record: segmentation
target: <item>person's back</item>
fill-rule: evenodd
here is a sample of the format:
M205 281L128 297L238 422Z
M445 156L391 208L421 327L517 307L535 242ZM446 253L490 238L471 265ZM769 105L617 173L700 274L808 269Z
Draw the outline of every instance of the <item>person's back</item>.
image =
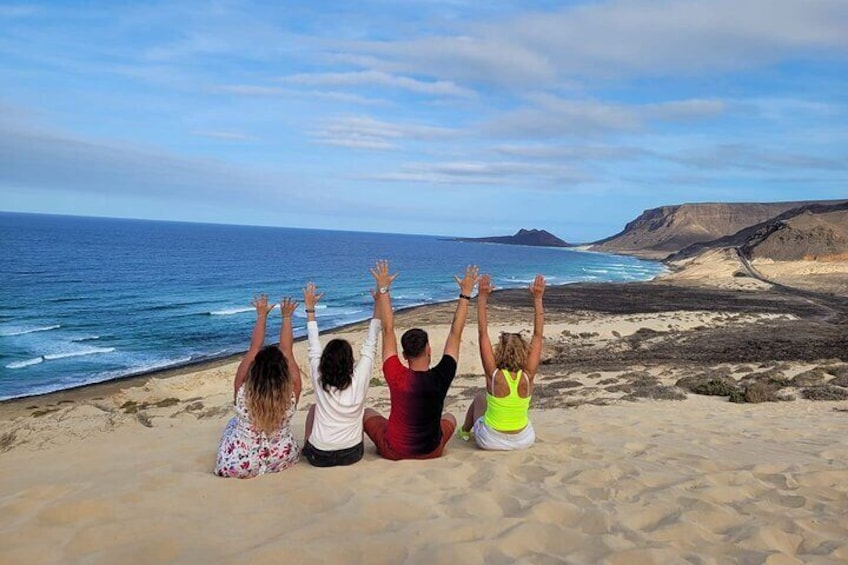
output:
M375 312L369 325L367 337L361 348L359 361L354 365L352 350L349 341L338 339L331 340L323 349L320 342L315 307L323 294L316 294L314 284L310 282L304 290L307 319L308 351L313 389L315 394L315 404L308 409L303 453L313 466L324 467L352 464L360 460L364 454L362 417L376 350L377 339L381 325L375 302Z
M408 367L399 360L390 299L388 293L391 283L397 275L389 275L387 262L381 261L372 272L377 282L379 303L383 321L383 372L390 390L391 410L388 420L370 407L364 413L364 431L375 444L379 454L386 459L425 459L440 457L456 426L456 419L450 414L443 414L445 397L455 375L462 331L464 327L470 295L476 283L477 268L469 265L463 279L455 278L460 287L460 297L441 361L434 367L430 368L431 350L426 331L417 328L406 331L401 340L403 355Z
M456 371L456 361L446 354L436 366L426 371L415 371L404 366L397 356L390 357L384 365L383 369L390 392L391 409L388 421L387 440L398 453L406 455L418 455L431 452L438 446L441 439L440 421L444 407L444 401Z
M519 431L525 428L529 422L528 414L531 397L529 380L524 374L523 370L511 372L505 369L498 369L492 379L491 392L487 386L486 396L487 406L484 420L487 426L498 431L510 432Z
M479 282L478 307L478 335L481 360L486 378L485 392L478 393L468 409L464 423L458 434L466 440L470 439L472 433L479 448L491 450L512 450L529 448L535 441L535 432L529 418L529 408L535 375L540 361L543 339L544 318L543 297L545 286L544 276L538 275L529 288L534 300L534 312L533 335L529 345L518 333L502 333L496 349L492 348L488 333L487 303L489 294L494 290L489 275L482 275Z
M249 348L237 369L233 385L236 416L230 420L222 436L217 452L215 474L225 477L249 478L285 469L298 461L300 450L291 432L290 422L301 391L300 372L293 355L293 333L291 319L297 304L286 298L280 305L282 321L279 347L271 346L264 347L266 319L273 306L268 304L266 296L254 298L257 317Z

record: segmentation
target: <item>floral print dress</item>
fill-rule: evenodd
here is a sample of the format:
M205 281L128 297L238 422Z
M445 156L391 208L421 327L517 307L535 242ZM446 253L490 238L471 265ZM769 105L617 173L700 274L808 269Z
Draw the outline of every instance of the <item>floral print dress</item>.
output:
M218 449L215 474L224 477L249 478L283 470L295 464L299 460L300 449L291 432L290 421L295 409L295 398L293 393L290 406L280 427L275 433L269 436L263 432L256 430L250 422L245 393L245 387L241 386L237 392L235 406L236 416L230 420L226 427Z

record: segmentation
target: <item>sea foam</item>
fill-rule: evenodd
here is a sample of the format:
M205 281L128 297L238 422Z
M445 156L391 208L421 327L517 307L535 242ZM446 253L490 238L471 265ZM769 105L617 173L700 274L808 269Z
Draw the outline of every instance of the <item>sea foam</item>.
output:
M40 357L19 361L10 363L5 366L8 369L19 369L38 364L43 361L43 357L39 356Z
M43 355L44 360L55 360L67 358L99 354L115 352L115 347L107 347L105 348L93 348L82 350Z
M30 328L12 328L4 330L0 330L0 336L7 337L25 335L33 333L53 330L61 328L61 325L55 325Z

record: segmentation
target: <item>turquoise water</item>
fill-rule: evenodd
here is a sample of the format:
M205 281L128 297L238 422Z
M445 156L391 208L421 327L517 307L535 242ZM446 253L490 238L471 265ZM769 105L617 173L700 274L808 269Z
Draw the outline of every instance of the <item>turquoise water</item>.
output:
M0 399L47 392L220 357L246 350L254 318L250 298L262 291L275 301L286 295L301 296L302 286L311 279L326 293L319 314L322 330L370 317L372 280L367 270L379 258L388 258L400 275L393 286L394 305L399 308L453 299L458 292L452 276L472 262L491 274L499 288L526 286L537 273L543 273L552 285L583 281L624 281L649 279L663 270L660 264L626 257L559 249L456 242L433 236L385 234L0 213ZM296 335L305 334L305 320L301 307L294 322ZM276 341L277 323L269 324L268 342Z

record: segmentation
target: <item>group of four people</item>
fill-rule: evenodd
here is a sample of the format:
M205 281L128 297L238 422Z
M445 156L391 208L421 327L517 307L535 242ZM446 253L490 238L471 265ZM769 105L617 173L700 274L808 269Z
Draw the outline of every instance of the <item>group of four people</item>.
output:
M478 287L477 311L480 355L485 375L485 391L476 394L458 434L465 440L473 438L481 449L508 450L529 448L536 439L528 414L533 382L542 351L544 321L543 298L546 283L540 274L529 287L534 306L533 333L529 345L519 333L503 333L494 348L488 334L487 301L494 288L489 275L478 276L478 267L468 266L462 279L454 277L460 289L459 298L441 360L431 368L432 351L426 331L414 327L401 336L401 352L406 364L399 360L390 291L397 274L390 274L388 261L378 261L370 271L375 281L374 312L357 362L349 341L335 338L321 348L315 307L323 296L310 281L305 288L303 297L307 319L308 353L315 403L308 410L302 451L294 438L290 424L302 391L301 372L294 358L292 318L298 304L287 296L280 304L282 318L279 346L264 346L267 316L274 307L263 295L253 301L257 316L249 350L239 364L234 381L235 417L229 421L219 445L215 470L218 476L247 478L282 470L296 463L302 453L313 466L324 467L354 464L364 456L363 434L368 436L381 456L389 460L438 458L457 428L456 418L443 411L445 398L456 373L461 340L473 288ZM388 419L365 405L379 335L382 339L383 373L389 388L391 407Z

